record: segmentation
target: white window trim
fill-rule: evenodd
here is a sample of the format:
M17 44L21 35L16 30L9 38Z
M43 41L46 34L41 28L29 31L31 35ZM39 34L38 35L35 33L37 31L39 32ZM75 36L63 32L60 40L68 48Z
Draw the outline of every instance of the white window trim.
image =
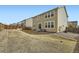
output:
M49 21L52 22L53 22L54 27L52 28L55 28L55 21ZM50 24L51 24L52 23L50 23Z
M48 18L48 12L47 14L47 20Z
M45 21L44 24L44 28L47 29L52 29L51 26L51 22L53 22L54 24L53 30L55 28L55 21ZM48 28L48 22L50 22L50 28ZM45 27L45 23L47 23L47 28Z
M52 12L48 12L47 15L47 18L52 18L51 17L51 13ZM48 17L49 14L50 16L50 17Z
M51 11L50 13L50 19L51 17Z
M50 27L51 29L51 21L50 21L46 22L49 23L50 22ZM48 29L48 26L47 27Z
M47 23L47 21L44 22L44 27L46 29L46 27L45 26L47 26L45 25ZM47 24L47 25L49 25ZM48 27L48 26L47 27Z

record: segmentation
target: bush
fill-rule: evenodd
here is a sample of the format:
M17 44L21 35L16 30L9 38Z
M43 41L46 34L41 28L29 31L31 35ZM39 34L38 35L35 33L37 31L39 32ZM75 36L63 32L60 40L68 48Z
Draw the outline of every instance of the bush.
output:
M22 30L31 30L31 28L29 27L23 27Z
M64 32L67 33L68 32L68 28L67 26Z
M67 31L68 32L79 33L79 28L74 27L71 26L67 27L67 28L65 32Z

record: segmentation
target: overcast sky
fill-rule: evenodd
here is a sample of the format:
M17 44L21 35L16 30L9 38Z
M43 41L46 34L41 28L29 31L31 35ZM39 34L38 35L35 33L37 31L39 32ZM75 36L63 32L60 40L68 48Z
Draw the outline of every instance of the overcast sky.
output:
M18 5L17 6L15 5L11 6L13 5L3 5L5 6L0 5L0 22L7 24L15 23L28 18L39 14L52 9L58 7L55 5L24 5L26 6L22 5L24 6ZM69 17L68 20L71 21L78 21L78 25L79 23L79 6L78 5L74 6L73 5L71 6L66 6L67 12Z

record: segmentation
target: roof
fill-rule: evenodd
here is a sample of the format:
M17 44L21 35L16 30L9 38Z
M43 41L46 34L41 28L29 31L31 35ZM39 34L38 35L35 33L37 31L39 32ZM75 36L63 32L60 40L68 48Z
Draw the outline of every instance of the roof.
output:
M65 11L68 18L68 16L67 11L65 6L61 6L63 7L57 7L55 8L42 13L32 17L25 19L19 22L22 22L26 20L30 20L28 19L33 18L41 15L54 10L58 10L60 8L64 8Z
M78 23L78 21L68 21L68 23Z
M65 6L61 6L63 7L57 7L48 11L47 11L35 16L32 17L35 17L41 15L54 10L58 10L60 8L64 8L64 9L66 13L67 18L68 16L68 14Z
M58 8L57 6L56 8L49 10L45 12L39 14L35 16L32 17L36 17L44 14L53 10L57 10Z

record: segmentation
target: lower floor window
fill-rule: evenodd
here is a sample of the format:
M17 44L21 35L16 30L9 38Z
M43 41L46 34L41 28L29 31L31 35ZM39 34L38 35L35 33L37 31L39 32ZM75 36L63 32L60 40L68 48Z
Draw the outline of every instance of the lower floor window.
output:
M51 23L51 28L55 27L54 26L54 23L52 21Z
M47 28L47 21L45 24L45 28Z
M48 22L48 28L50 28L50 22Z
M46 21L48 22L45 22L45 28L54 28L54 22L50 21Z

